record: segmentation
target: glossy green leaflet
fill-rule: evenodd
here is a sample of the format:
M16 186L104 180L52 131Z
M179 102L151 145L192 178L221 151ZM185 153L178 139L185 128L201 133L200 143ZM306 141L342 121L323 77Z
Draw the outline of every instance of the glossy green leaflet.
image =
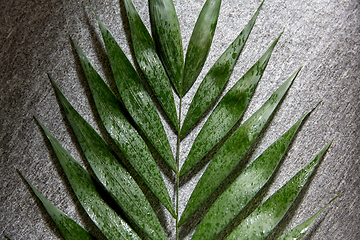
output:
M165 231L157 214L150 203L148 194L143 189L148 189L175 220L175 238L179 240L179 229L186 222L210 199L214 200L193 235L193 239L212 239L219 236L230 239L262 239L271 233L293 202L331 144L322 148L312 161L295 175L291 180L251 212L227 234L223 232L267 184L287 151L300 126L312 110L306 113L285 133L244 169L219 193L215 191L233 175L239 163L247 162L247 154L283 100L300 70L296 70L271 96L257 111L240 126L233 129L239 122L271 58L272 53L281 35L277 38L254 64L220 100L213 111L211 107L219 97L229 79L232 71L254 25L264 2L260 4L250 21L210 69L196 92L182 125L181 113L182 99L192 86L204 66L214 36L222 0L206 0L194 28L186 54L183 53L179 23L172 0L149 0L149 5L152 35L148 31L131 0L123 0L130 29L134 56L141 73L137 71L100 18L95 14L121 100L120 101L100 76L77 44L73 43L102 123L119 151L113 151L106 141L84 120L63 94L53 79L49 77L67 118L91 169L86 170L77 163L40 121L40 126L49 140L78 199L93 222L108 239L167 239L174 236ZM194 190L183 212L180 216L178 196L180 179L192 172L202 159L208 156L215 146L219 147ZM84 231L84 238L93 236L55 207L28 182L31 188L51 215L62 216L67 221L57 221L58 229L66 229L63 235L65 239L72 239L71 231ZM180 142L203 117L206 111L212 112L196 138L188 156L181 168L179 162ZM164 179L154 157L160 158L175 177L175 200L172 201ZM177 137L176 153L173 152L160 117L159 112L170 122ZM319 213L281 237L283 239L304 234ZM121 210L125 217L121 218L100 195L99 186L108 193ZM174 92L180 100L176 109ZM149 94L143 79L152 90ZM158 153L153 155L150 148ZM66 227L70 222L73 228Z

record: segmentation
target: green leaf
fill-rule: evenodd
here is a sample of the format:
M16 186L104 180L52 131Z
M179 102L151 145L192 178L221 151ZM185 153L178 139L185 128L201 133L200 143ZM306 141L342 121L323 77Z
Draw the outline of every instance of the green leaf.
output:
M181 35L178 18L176 14L175 8L172 0L149 0L149 7L152 30L153 37L160 57L164 66L173 85L179 96L180 94L180 88L181 90L183 72L184 58Z
M212 239L229 223L233 220L266 183L273 174L288 148L295 134L296 134L304 119L312 110L303 115L292 127L269 147L243 171L236 179L220 196L211 207L197 228L192 238L193 240L200 239Z
M317 212L311 217L302 223L295 227L289 231L285 233L276 240L298 240L302 238L307 232L310 227L313 223L318 215L332 202L342 194L340 194L335 197L328 203Z
M114 210L107 204L99 193L93 180L89 173L65 150L51 133L38 121L50 142L55 153L59 161L74 192L82 206L92 220L105 236L109 239L125 239L123 240L132 239L140 239L137 235L124 220L120 218ZM123 175L130 180L131 176ZM129 192L132 189L128 189Z
M174 217L175 213L170 198L160 172L145 142L144 141L135 129L128 121L121 111L119 106L119 102L116 97L94 69L80 48L74 43L91 90L98 112L105 127L125 157L151 190L159 199ZM65 100L63 104L64 105L66 98L61 98ZM57 91L58 95L61 91ZM75 114L76 111L71 111Z
M312 174L319 161L331 144L329 143L318 153L312 161L301 170L284 185L248 216L229 236L228 240L232 239L236 240L240 238L253 240L258 239L264 239L283 217L292 204L307 181Z
M181 137L183 137L189 130L200 118L214 101L222 91L230 76L232 72L234 66L243 48L252 29L258 15L263 2L261 4L252 18L242 31L216 62L209 71L201 83L193 99L186 116L182 127L181 128Z
M183 84L182 89L180 96L181 98L188 91L195 81L202 69L208 55L216 27L220 8L221 4L221 0L207 0L204 5L201 11L194 28L188 47L185 60Z
M136 123L146 136L153 146L163 158L173 171L177 172L176 166L173 154L163 126L154 104L150 96L146 90L139 76L130 62L112 36L97 16L96 16L104 41L107 53L109 58L115 81L124 104L126 108ZM84 54L80 51L80 55Z
M126 10L131 32L132 41L137 62L158 101L170 120L178 131L179 127L174 99L174 98L169 79L160 59L157 54L155 44L137 12L131 0L124 0Z
M48 213L62 234L63 237L67 240L79 239L80 240L90 240L94 239L90 233L60 210L40 193L23 175L20 171L18 171L22 178L25 180L37 197L42 203Z
M189 200L181 217L179 225L182 225L199 206L212 194L221 183L230 173L239 162L253 143L279 103L287 91L300 70L299 69L280 86L257 112L256 112L230 136L216 154L203 174L196 186Z
M74 132L83 151L93 171L98 179L129 218L135 222L151 239L161 239L166 237L159 222L150 204L135 181L115 157L111 149L97 133L76 111L70 104L57 86L53 80L52 82ZM157 192L160 192L162 198L166 197L166 187L161 185L163 182L161 176L157 176L156 165L151 165L143 167L149 172L142 173L146 177L142 179L153 182L145 182L154 187ZM164 188L165 192L161 192Z
M264 71L271 56L273 50L281 35L271 44L271 45L263 55L226 94L221 100L209 117L194 142L189 154L182 167L179 175L182 176L187 172L209 152L231 129L239 120L243 114L260 79Z

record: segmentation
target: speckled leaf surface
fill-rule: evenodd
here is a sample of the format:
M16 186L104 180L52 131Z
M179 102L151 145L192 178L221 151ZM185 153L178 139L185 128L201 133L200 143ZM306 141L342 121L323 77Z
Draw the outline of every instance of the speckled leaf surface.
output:
M146 90L142 82L140 77L135 70L130 62L114 39L111 34L99 19L97 18L110 62L115 81L119 91L122 100L127 110L141 130L143 131L147 138L173 171L177 171L173 154L161 121L154 104L150 96Z
M97 178L129 218L133 220L137 226L143 230L151 239L164 239L164 233L158 220L150 204L135 181L122 165L115 157L111 149L89 124L82 118L70 104L53 81L52 82L74 132L83 151ZM157 194L160 194L159 198L171 201L167 194L166 188L161 177L160 172L156 175L156 171L152 169L151 174L143 177L144 181L148 180L147 184L153 187ZM157 165L146 166L147 168L154 167Z
M161 106L176 129L179 129L175 104L170 81L158 55L156 51L155 43L146 28L136 10L131 0L123 0L126 10L131 32L132 41L137 62L153 92Z
M193 144L189 154L182 167L180 172L180 176L184 175L187 172L209 152L231 129L239 120L243 114L267 65L273 50L280 37L280 35L271 45L263 55L225 95L218 104L209 117L196 138Z
M88 81L98 111L104 125L110 135L125 157L127 159L134 169L141 177L149 188L154 193L170 212L173 216L175 214L173 208L171 201L161 174L151 154L149 149L144 141L132 125L128 121L122 112L118 101L110 89L95 70L79 47L75 44L84 71ZM68 113L75 113L74 110ZM66 99L62 98L64 103ZM57 91L59 95L61 91ZM83 151L87 150L87 146Z
M299 193L310 177L324 154L331 144L329 143L316 155L314 159L293 177L283 186L272 195L246 218L226 239L254 239L264 239L279 222L295 200Z
M204 5L201 11L194 27L186 54L185 60L184 71L184 75L182 87L182 92L181 96L185 95L195 81L203 67L205 62L208 55L215 31L218 19L221 4L221 0L207 0Z
M167 97L174 97L178 127L174 127L147 81L138 62L133 43L131 26L125 1L103 0L80 1L58 0L39 1L13 0L3 4L0 10L3 19L0 34L0 64L2 68L0 90L0 158L1 164L0 237L19 239L62 239L61 233L34 195L18 176L16 169L20 170L66 214L74 219L99 240L107 239L86 214L80 205L50 145L32 118L36 114L55 135L63 147L88 170L102 196L133 228L142 240L149 238L116 204L105 191L87 161L84 153L70 124L45 74L49 72L54 76L73 106L115 151L144 191L153 208L167 239L188 240L192 238L197 226L217 199L243 170L301 116L302 112L322 100L321 108L308 118L291 145L286 158L282 160L271 179L238 215L214 238L220 240L228 234L264 200L283 185L293 174L303 167L316 149L333 138L331 149L317 169L317 173L301 192L290 212L265 239L275 239L285 230L302 222L326 204L329 199L341 192L345 193L340 201L335 202L329 210L314 222L315 226L299 230L301 234L309 230L304 237L315 240L330 239L359 239L359 186L358 182L359 162L358 138L359 67L358 4L355 0L345 1L265 1L236 64L230 68L225 64L225 69L233 71L227 81L222 79L228 72L209 72L222 54L252 17L263 0L241 2L234 0L222 1L216 29L208 56L202 69L193 85L185 95L179 94L180 82L176 83L166 65L166 53L161 53L161 44L168 45L173 39L165 34L156 40L156 26L166 26L166 18L175 20L175 8L181 32L182 51L186 50L198 16L206 1L185 1L153 0L154 5L171 4L153 15L150 1L132 0L144 29L152 30L151 46L151 51L156 50L171 89ZM127 119L145 141L158 166L175 210L175 217L170 214L119 151L101 123L107 111L100 117L85 75L74 47L69 40L69 35L80 45L96 70L115 93L121 103L115 98L116 108L120 108ZM194 214L179 229L179 219L197 183L212 158L232 133L257 110L284 80L282 76L286 76L300 66L304 66L282 103L275 111L244 157L225 180ZM216 106L236 82L258 59L280 32L284 32L272 54L270 61L243 116L225 137L193 168L181 178L178 169L185 162L194 141ZM176 168L170 169L162 160L161 153L153 145L162 138L157 136L151 141L134 115L125 100L132 97L117 92L108 52L104 46L98 24L93 14L91 4L109 30L140 78L156 107L176 161ZM211 93L215 99L186 133L178 133L198 89L202 88L203 76L207 82L206 73L211 73L222 84L214 85L221 94L214 94L209 90L201 90L204 94ZM104 98L113 96L111 91ZM103 103L104 108L113 106Z
M180 224L183 224L200 205L209 197L230 173L239 162L254 142L277 106L291 85L300 70L299 69L281 85L263 105L260 109L256 112L232 134L218 151L201 177L195 188L181 217Z
M140 239L124 220L120 218L116 212L107 204L99 193L97 188L90 174L66 151L49 131L39 122L42 128L50 142L55 153L77 198L90 218L108 239Z
M152 32L159 56L178 95L182 95L180 93L182 86L183 76L184 58L180 28L178 18L175 9L174 4L172 0L149 0L149 13L150 15Z
M249 165L219 197L211 207L197 228L192 239L213 239L225 226L231 222L250 201L263 187L268 181L278 166L304 119L310 112L310 110L300 118L292 127L270 146L256 159Z
M219 58L209 71L205 77L202 81L194 97L188 110L183 124L181 128L181 137L183 137L193 126L200 118L210 106L219 95L223 89L229 78L240 54L253 27L260 10L263 3L258 7L256 12L249 22L237 37Z

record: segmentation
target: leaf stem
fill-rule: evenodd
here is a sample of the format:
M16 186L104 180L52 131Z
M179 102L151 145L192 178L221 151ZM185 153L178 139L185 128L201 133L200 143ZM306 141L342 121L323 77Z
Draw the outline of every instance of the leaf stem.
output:
M176 155L177 153L176 160L177 167L176 178L176 240L179 240L179 190L180 183L179 185L180 174L180 135L181 113L182 102L182 98L180 95L179 108L179 115L178 120L179 120L178 124L177 139L177 146Z

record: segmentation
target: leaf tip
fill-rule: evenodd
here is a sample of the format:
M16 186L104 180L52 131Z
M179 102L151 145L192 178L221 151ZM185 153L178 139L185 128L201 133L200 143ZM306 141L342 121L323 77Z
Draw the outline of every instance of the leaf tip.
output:
M44 126L37 117L37 116L34 115L33 118L34 116L35 121L39 124L41 128L45 131L46 128Z
M263 5L265 1L266 0L263 0L258 8L258 12Z
M16 168L17 169L15 169L18 174L23 178L24 178L24 177L20 170Z
M90 7L92 10L98 22L99 21L100 21L98 16L91 2L91 0L87 1L89 2Z
M48 72L47 75L53 87L57 90L60 88L58 86L52 77Z

